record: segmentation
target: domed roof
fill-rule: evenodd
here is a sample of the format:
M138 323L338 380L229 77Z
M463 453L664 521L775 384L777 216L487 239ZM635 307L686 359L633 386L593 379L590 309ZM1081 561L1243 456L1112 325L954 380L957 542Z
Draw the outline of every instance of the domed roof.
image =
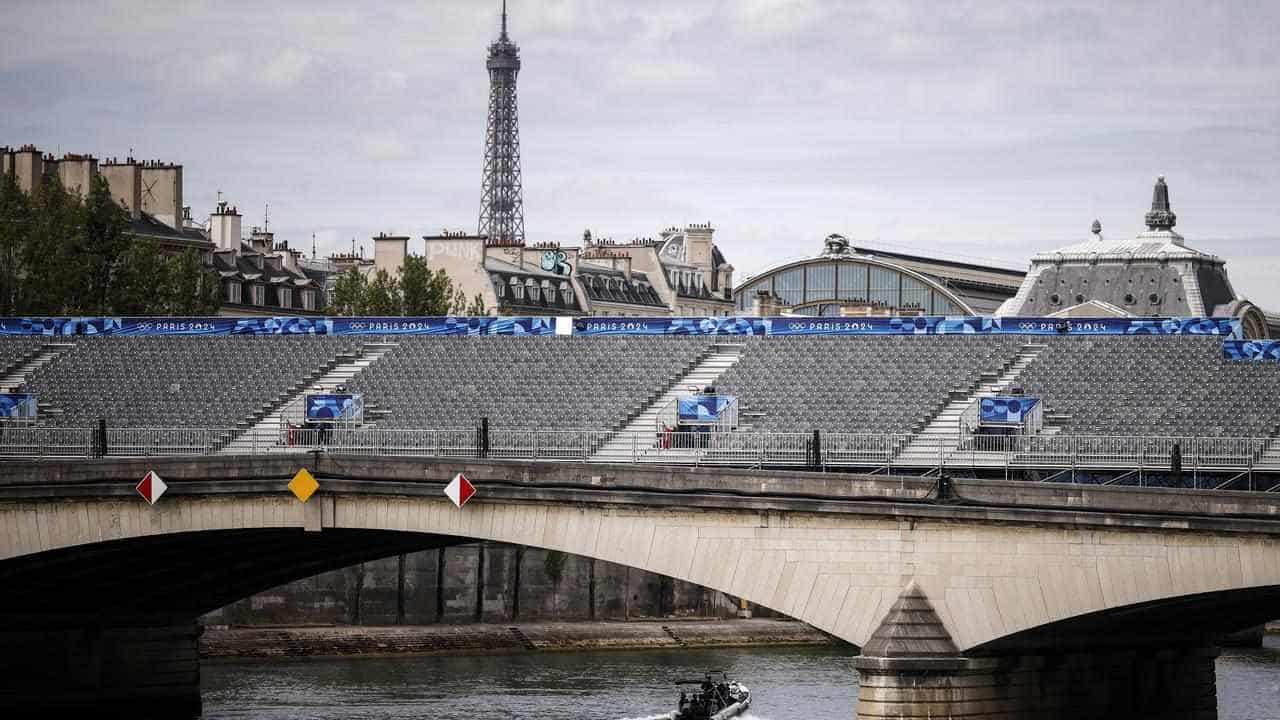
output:
M1100 221L1095 220L1092 229L1094 237L1088 240L1034 255L1032 259L1033 265L1046 263L1059 264L1077 262L1094 263L1102 261L1123 261L1148 260L1158 262L1177 260L1198 260L1221 264L1222 258L1186 246L1184 238L1172 229L1176 223L1176 217L1170 206L1168 190L1164 177L1159 176L1154 187L1152 208L1144 217L1148 229L1131 239L1111 240L1104 238Z

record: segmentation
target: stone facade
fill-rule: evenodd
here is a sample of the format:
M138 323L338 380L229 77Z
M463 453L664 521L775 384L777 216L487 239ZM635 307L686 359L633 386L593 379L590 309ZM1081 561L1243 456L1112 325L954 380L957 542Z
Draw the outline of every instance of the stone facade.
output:
M444 269L469 298L481 294L487 307L502 315L585 315L645 317L679 315L718 316L732 314L732 268L712 241L714 229L709 225L691 225L684 229L670 228L658 240L640 239L623 243L595 240L588 230L580 246L549 242L529 245L491 243L487 237L452 232L424 236L424 256L431 267ZM378 255L378 267L390 271L402 264L407 248L396 247Z

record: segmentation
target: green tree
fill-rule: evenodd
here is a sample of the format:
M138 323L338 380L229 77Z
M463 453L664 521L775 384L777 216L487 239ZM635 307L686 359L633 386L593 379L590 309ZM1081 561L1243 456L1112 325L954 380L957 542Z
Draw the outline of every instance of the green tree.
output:
M112 199L107 181L100 176L94 176L89 193L84 202L83 212L82 245L75 271L79 278L72 288L77 296L76 311L91 314L111 313L111 286L115 278L120 258L130 247L133 238L128 231L128 216L124 209Z
M42 315L57 315L77 312L82 290L86 282L82 261L85 243L83 236L83 206L75 195L65 191L56 176L48 176L37 186L31 199L32 222L25 228L26 240L20 254L20 311L25 314Z
M448 314L453 315L461 315L465 314L467 303L465 293L461 288L457 288L452 295Z
M111 304L114 312L121 315L160 315L168 313L168 306L174 293L170 261L162 252L157 241L145 238L135 238L121 257L116 272Z
M166 259L165 278L166 292L164 314L183 316L210 316L216 314L221 306L222 295L219 274L204 264L200 255L192 249L187 249Z
M30 234L32 219L29 197L19 189L12 175L0 173L0 315L18 315L24 312L23 296L21 291L27 240Z
M382 269L376 271L375 275L368 285L366 297L366 314L373 316L394 316L403 314L403 307L400 289L398 280Z
M364 275L357 268L352 267L338 277L335 282L333 303L329 310L332 314L342 316L354 316L367 315L367 296L368 284Z
M439 316L456 314L452 309L455 291L454 284L443 269L431 270L428 266L425 258L415 255L407 257L401 271L400 284L403 297L403 314L409 316Z
M473 298L471 303L467 308L465 314L468 316L482 316L487 314L487 310L485 304L483 296L481 293L477 293Z

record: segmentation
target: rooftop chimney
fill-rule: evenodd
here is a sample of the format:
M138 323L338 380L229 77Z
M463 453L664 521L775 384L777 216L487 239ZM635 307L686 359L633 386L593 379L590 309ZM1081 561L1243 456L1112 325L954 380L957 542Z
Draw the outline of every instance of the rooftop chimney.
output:
M125 209L133 220L138 220L142 212L141 189L141 168L129 157L123 163L113 160L102 164L99 168L99 172L108 185L111 196Z
M210 239L218 249L234 251L238 255L240 250L241 236L241 223L242 219L236 208L221 200L210 217Z

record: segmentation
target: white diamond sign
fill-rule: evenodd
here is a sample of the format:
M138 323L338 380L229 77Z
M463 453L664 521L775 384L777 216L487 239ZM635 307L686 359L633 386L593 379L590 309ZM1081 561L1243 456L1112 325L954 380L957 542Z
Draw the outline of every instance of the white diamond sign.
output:
M454 476L452 481L446 486L445 493L454 504L459 508L466 504L471 497L475 495L476 489L461 472Z
M163 481L160 476L153 471L149 471L138 484L135 489L149 504L154 505L157 500L166 492L167 486Z

